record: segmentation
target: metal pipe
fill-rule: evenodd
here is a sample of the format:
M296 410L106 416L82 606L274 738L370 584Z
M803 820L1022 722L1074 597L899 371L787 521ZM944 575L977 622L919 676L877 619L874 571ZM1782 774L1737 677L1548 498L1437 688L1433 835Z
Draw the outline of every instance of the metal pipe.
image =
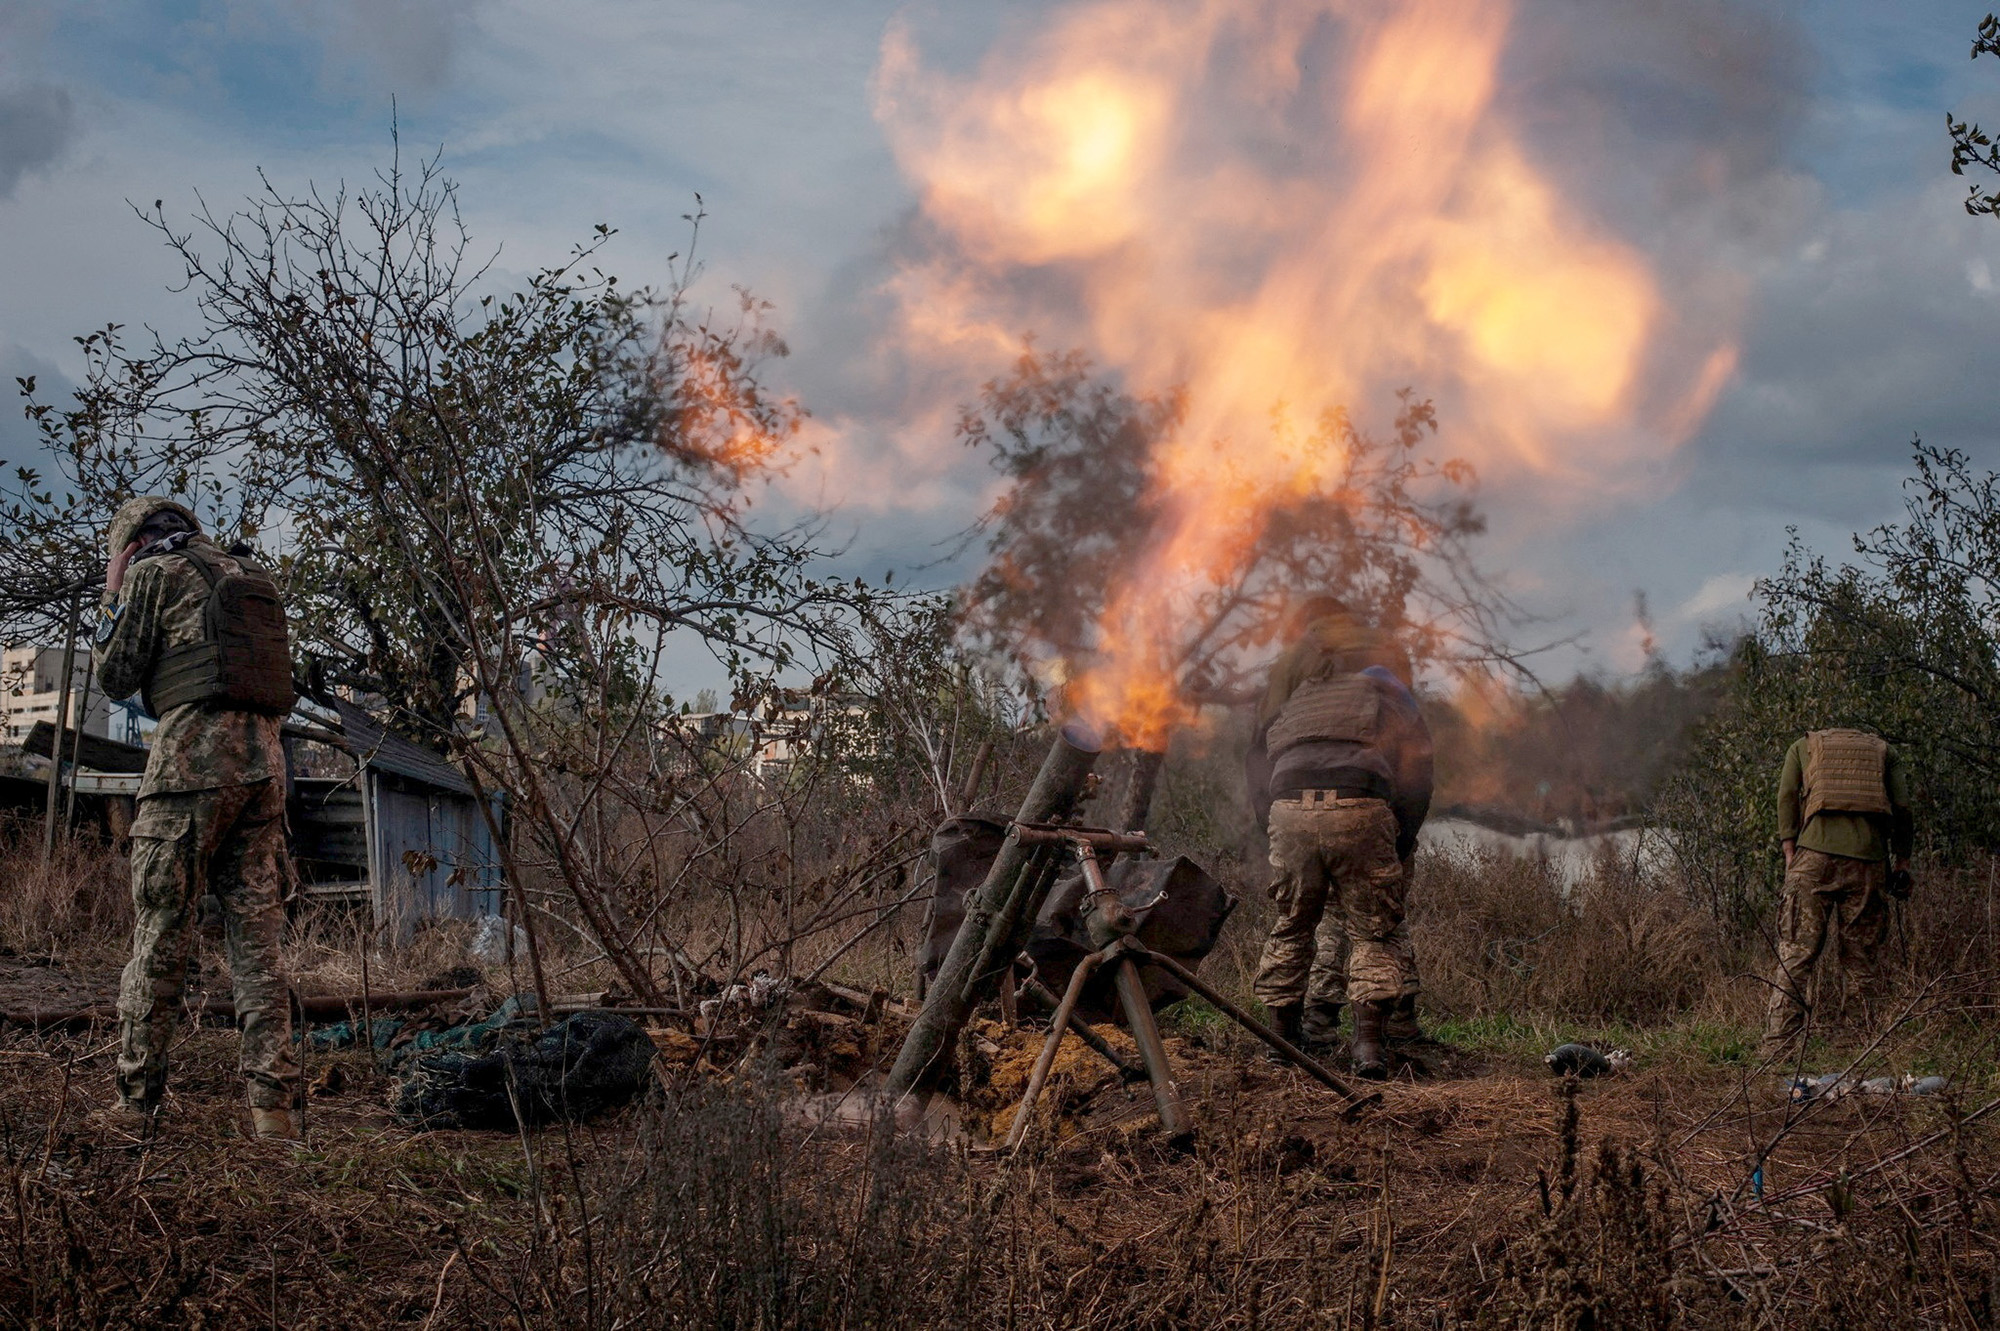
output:
M1054 1062L1061 1042L1070 1024L1085 984L1101 960L1101 954L1094 953L1085 957L1077 966L1058 1006L1047 1038L1032 1070L1007 1138L1006 1146L1009 1151L1018 1149L1026 1134L1032 1111Z
M44 865L53 862L56 839L58 798L63 764L62 753L63 720L68 710L71 691L75 649L82 603L82 594L80 588L72 597L68 629L61 667L61 679L55 729L50 747L50 770L45 817Z
M1191 1134L1163 1043L1135 960L1128 951L1115 962L1114 980L1128 1023L1151 1082L1162 1127L1170 1140L1184 1140Z
M1095 853L1143 853L1152 850L1151 842L1142 834L1121 833L1103 829L1016 825L1014 833L1024 844L1037 845L1055 844L1089 849Z
M80 702L77 708L77 717L71 761L71 778L66 796L63 820L63 835L68 837L74 829L77 773L82 766L81 759L94 675L94 662L90 654L84 657L84 676Z
M986 929L982 946L968 974L965 986L965 999L969 1006L976 1006L981 994L1014 960L1050 887L1060 871L1060 855L1045 846L1036 846L1030 852L1015 889L1009 896L1003 908Z
M1172 957L1149 951L1144 955L1147 962L1161 967L1177 977L1194 992L1317 1080L1351 1101L1350 1114L1382 1098L1379 1091L1364 1094L1340 1079L1303 1051L1252 1018L1240 1008L1197 977L1195 973Z
M991 954L1011 961L1024 939L989 940L988 934L1003 917L1013 918L1016 933L1022 930L1019 906L1010 913L1009 906L1036 849L1009 835L975 897L968 900L965 918L883 1087L893 1097L917 1091L937 1075L969 1017L978 992L972 982L980 957ZM1043 823L1069 816L1081 797L1100 748L1094 736L1068 727L1056 736L1018 815L1018 822Z

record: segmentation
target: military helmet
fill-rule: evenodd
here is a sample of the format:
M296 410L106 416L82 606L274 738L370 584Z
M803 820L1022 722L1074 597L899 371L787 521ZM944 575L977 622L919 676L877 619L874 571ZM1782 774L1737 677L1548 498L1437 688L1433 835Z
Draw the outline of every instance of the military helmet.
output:
M127 501L117 510L108 527L106 537L107 556L113 558L137 537L140 530L150 518L162 512L173 512L186 519L195 532L201 530L200 524L192 510L177 501L160 496L140 496Z
M1354 615L1351 608L1344 600L1329 594L1319 594L1307 598L1296 608L1291 619L1290 630L1293 637L1302 636L1311 625L1321 620L1335 618L1350 618Z

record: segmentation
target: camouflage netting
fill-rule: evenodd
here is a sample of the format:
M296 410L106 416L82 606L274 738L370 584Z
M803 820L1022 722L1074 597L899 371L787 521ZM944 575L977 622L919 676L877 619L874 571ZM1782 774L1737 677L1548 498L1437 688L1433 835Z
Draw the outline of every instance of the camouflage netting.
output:
M656 1048L644 1031L630 1019L604 1011L574 1014L527 1041L505 1044L491 1053L479 1055L448 1051L420 1056L400 1083L393 1108L399 1119L426 1130L459 1128L513 1130L519 1122L531 1126L560 1120L579 1121L632 1101L644 1089Z

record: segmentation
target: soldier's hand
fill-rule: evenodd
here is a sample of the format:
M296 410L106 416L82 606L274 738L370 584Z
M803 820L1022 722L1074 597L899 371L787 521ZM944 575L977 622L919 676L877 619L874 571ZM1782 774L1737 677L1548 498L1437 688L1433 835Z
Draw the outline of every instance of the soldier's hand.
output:
M106 589L108 594L115 596L120 592L128 564L141 546L137 540L131 542L110 561L106 577Z

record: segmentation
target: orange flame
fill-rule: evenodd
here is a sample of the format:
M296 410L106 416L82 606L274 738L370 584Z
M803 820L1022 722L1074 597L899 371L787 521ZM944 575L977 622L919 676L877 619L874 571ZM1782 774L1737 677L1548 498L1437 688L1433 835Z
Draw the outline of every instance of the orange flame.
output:
M1144 574L1109 592L1095 656L1066 681L1071 705L1134 744L1157 745L1190 714L1177 686L1187 607L1202 589L1229 582L1275 509L1313 493L1340 464L1302 423L1410 382L1447 403L1455 447L1490 477L1536 477L1571 490L1613 487L1691 433L1735 364L1725 337L1661 333L1674 317L1643 254L1596 224L1541 172L1495 98L1513 17L1503 0L1096 0L1035 35L994 49L974 75L954 79L927 70L904 29L889 31L877 76L877 113L930 221L956 246L953 257L905 269L894 284L910 341L936 356L990 357L995 343L1022 327L1083 345L1140 392L1185 388L1185 424L1153 457L1152 501L1166 519Z

